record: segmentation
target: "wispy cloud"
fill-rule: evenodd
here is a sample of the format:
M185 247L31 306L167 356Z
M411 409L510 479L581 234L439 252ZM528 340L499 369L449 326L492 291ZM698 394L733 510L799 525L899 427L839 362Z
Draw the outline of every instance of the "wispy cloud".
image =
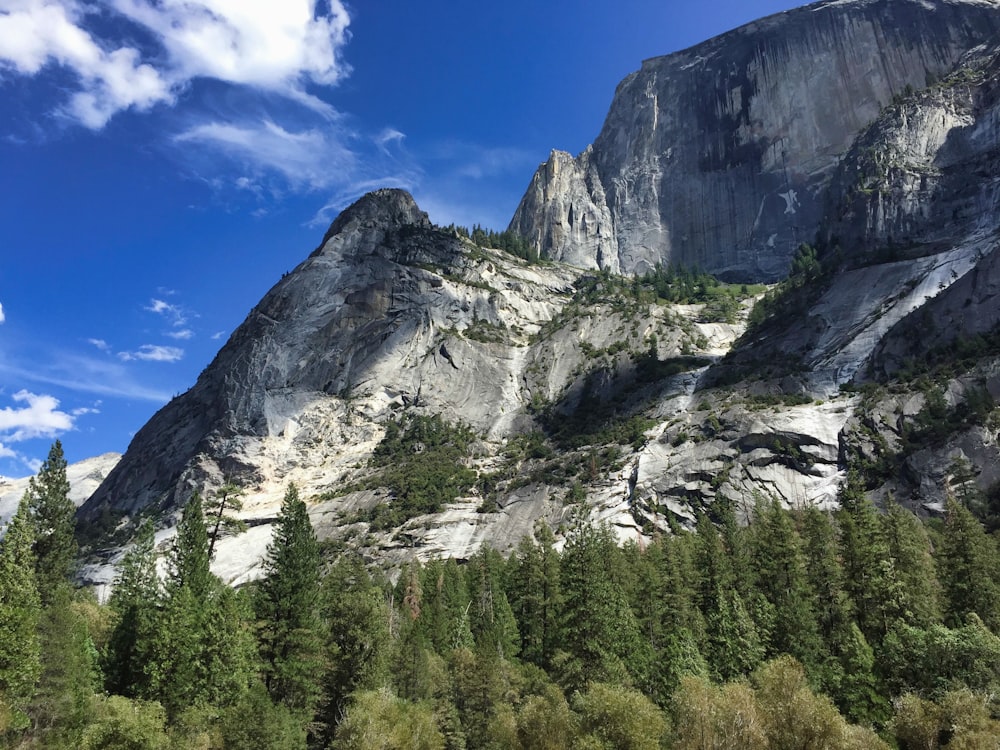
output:
M170 321L172 325L177 327L185 325L188 319L187 313L179 306L155 298L150 301L150 305L145 308L148 311L162 316Z
M0 324L4 323L6 319L2 304L0 304Z
M0 358L0 375L25 383L64 388L72 391L110 397L123 398L162 403L170 399L171 393L144 385L136 381L128 366L115 359L86 356L75 353L59 351L50 353L46 356L34 356L30 366L20 366L8 358Z
M281 174L293 188L316 189L327 187L340 181L345 174L352 174L358 170L358 159L355 153L344 145L345 138L329 128L287 129L268 119L260 121L249 120L240 122L207 122L189 128L175 137L175 142L206 145L224 153L234 160L260 170ZM245 176L236 180L240 189L247 189L255 184Z
M165 334L167 337L177 340L191 340L194 336L194 332L190 329L182 329L175 331L170 331Z
M127 351L119 352L118 357L124 361L134 361L132 360L163 362L176 362L183 358L184 354L184 350L177 347L148 344L140 346L138 350L129 352Z
M75 89L63 107L67 115L92 130L102 128L113 115L128 108L144 110L160 103L171 104L192 80L205 78L272 91L323 113L330 107L306 91L309 82L330 86L349 72L340 52L348 38L349 15L339 0L285 0L280 3L189 0L182 2L156 2L152 0L108 0L100 7L75 0L6 0L0 20L0 64L24 76L34 76L54 65L75 75ZM108 29L120 29L123 19L141 27L154 44L147 48L108 38Z
M225 336L227 332L223 330L214 333L210 336L211 340L215 341L219 340Z
M101 351L106 352L110 352L111 348L109 344L105 340L96 338L88 338L86 342L90 344Z

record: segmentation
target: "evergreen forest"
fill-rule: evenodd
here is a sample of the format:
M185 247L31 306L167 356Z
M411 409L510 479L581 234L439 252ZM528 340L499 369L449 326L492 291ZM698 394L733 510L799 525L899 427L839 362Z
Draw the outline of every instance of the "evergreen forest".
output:
M1000 735L1000 547L961 499L950 499L944 516L924 521L895 503L876 510L852 473L840 492L840 510L786 509L774 500L717 501L690 532L678 527L644 545L619 546L611 529L581 521L565 531L564 544L542 523L506 557L486 548L467 561L412 562L388 577L344 549L318 543L303 498L289 485L259 581L233 590L209 570L218 535L238 533L239 488L230 485L187 502L172 543L160 546L148 522L119 565L116 583L106 604L72 584L78 552L62 447L56 442L0 540L0 743L3 747L132 750L187 748L447 749L670 748L675 750L996 749Z

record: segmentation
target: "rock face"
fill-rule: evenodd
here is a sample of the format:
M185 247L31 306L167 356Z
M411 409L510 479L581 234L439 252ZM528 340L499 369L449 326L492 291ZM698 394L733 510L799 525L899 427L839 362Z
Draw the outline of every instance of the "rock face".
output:
M67 467L67 478L70 484L69 498L78 506L82 505L94 492L113 469L122 456L117 453L107 453L72 464ZM0 479L0 532L2 532L10 519L16 513L17 508L27 489L29 482L28 478L11 479L4 477Z
M862 471L867 491L934 512L959 483L967 491L1000 493L1000 304L1000 52L986 45L962 57L962 51L996 26L1000 2L839 0L772 17L682 53L650 61L622 84L601 138L578 158L556 152L538 174L513 223L561 261L530 264L431 224L406 192L385 189L364 197L337 217L319 248L267 293L191 388L152 418L79 514L86 523L126 525L148 512L158 519L160 542L170 539L172 520L194 490L209 492L229 478L245 486L248 534L221 540L214 569L234 584L256 576L287 483L297 483L320 535L352 546L390 568L412 557L466 557L485 544L507 551L542 518L560 534L579 515L610 524L622 541L667 532L671 520L693 527L696 516L724 496L749 514L756 497L776 497L787 505L833 505L848 467ZM467 425L475 437L457 463L478 477L451 501L393 524L378 523L379 513L402 505L372 454L396 427L421 416ZM720 316L709 304L669 304L647 285L608 272L641 270L665 259L757 279L780 275L805 232L820 237L819 267L770 291L772 315L747 326L754 289L721 290L731 306ZM86 569L89 581L107 584L113 569L103 561Z
M556 151L535 175L510 225L529 239L548 257L587 267L599 267L626 273L640 273L661 262L697 267L736 280L777 280L785 275L796 246L813 240L824 213L826 189L840 160L860 133L896 96L948 74L964 53L1000 33L1000 4L987 0L839 0L816 4L763 19L686 50L650 60L620 84L602 130L595 143L575 159ZM939 133L956 124L946 112Z

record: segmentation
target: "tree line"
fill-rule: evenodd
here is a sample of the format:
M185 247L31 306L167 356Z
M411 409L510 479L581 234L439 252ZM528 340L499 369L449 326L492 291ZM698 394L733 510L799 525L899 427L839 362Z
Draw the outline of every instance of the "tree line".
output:
M468 560L411 561L391 580L349 552L323 552L295 486L287 489L258 582L233 590L209 571L214 544L239 506L239 489L229 485L205 498L195 494L184 508L173 542L161 557L149 522L120 562L111 599L104 605L71 584L76 550L62 448L56 443L0 541L0 745L13 748L335 748L675 748L820 748L995 748L1000 731L995 697L1000 686L998 543L960 501L950 500L944 517L926 522L892 502L880 513L865 496L860 478L851 473L840 493L840 510L784 509L776 500L758 499L747 507L722 497L696 520L696 534L675 528L645 544L619 545L611 528L579 521L566 531L562 543L543 522L506 557L485 548Z

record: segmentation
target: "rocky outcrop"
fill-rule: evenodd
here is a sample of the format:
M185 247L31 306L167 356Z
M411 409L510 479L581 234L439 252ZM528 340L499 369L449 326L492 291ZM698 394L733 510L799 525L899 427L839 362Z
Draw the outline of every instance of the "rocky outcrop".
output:
M947 75L966 52L1000 33L1000 5L982 0L840 0L818 3L763 19L681 52L648 60L620 84L602 130L592 147L575 159L557 151L537 172L510 226L531 240L550 258L631 273L641 272L660 262L695 266L737 280L777 280L785 275L796 246L814 238L824 212L827 187L839 162L857 136L897 96ZM945 129L958 123L945 111Z

